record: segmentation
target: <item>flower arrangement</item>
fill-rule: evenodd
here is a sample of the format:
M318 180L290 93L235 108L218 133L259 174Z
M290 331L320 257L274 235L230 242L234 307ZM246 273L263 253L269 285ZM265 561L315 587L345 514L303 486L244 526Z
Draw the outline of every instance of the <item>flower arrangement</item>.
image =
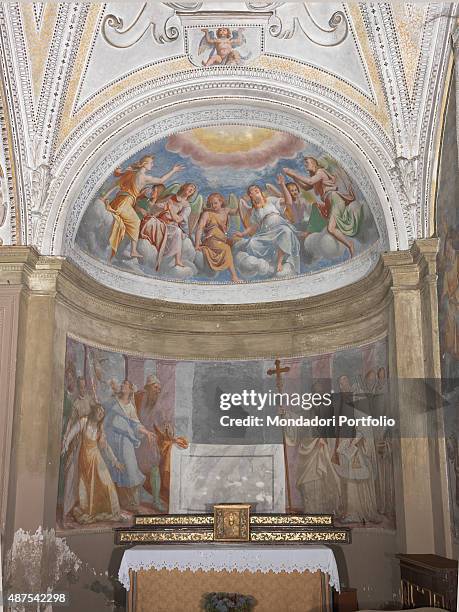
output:
M204 595L203 608L206 612L251 612L254 608L256 604L255 598L249 595L245 595L237 593L213 592Z

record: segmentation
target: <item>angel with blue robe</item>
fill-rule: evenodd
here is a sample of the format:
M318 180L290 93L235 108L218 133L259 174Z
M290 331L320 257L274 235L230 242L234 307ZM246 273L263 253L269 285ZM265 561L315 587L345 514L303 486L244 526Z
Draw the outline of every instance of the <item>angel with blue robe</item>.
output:
M201 40L198 50L198 55L201 55L207 51L210 51L208 58L202 62L203 66L207 67L215 65L240 65L242 59L248 59L248 57L242 58L240 53L235 48L245 44L246 40L241 29L232 31L227 27L219 27L215 33L210 31L206 28L203 29L204 35Z
M240 215L246 229L242 232L236 232L232 237L244 239L234 245L234 251L243 251L251 256L274 263L276 272L281 273L285 265L289 263L292 273L300 273L300 245L293 225L285 218L286 210L291 211L292 198L285 186L285 179L279 175L278 180L282 189L283 199L265 195L259 186L251 185L247 191L251 204L249 209L241 198L240 205Z

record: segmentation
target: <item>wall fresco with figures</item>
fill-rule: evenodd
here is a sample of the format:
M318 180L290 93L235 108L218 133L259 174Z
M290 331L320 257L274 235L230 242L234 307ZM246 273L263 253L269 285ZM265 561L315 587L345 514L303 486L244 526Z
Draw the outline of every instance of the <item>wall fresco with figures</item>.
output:
M266 511L272 502L273 480L282 480L282 486L274 489L285 491L284 511L330 512L335 515L337 524L395 529L395 513L392 440L388 429L372 427L355 428L344 436L333 428L309 427L221 427L220 416L225 414L238 418L261 413L251 407L233 405L224 413L219 402L222 393L240 393L243 388L266 394L276 390L276 377L272 375L273 360L227 361L179 361L141 357L105 350L67 338L59 490L57 509L58 527L65 530L109 528L130 521L135 513L170 513L173 494L178 488L186 494L188 483L193 481L191 504L204 508L219 501L243 500L252 503L257 511ZM311 357L283 359L283 392L293 395L307 391L336 393L340 400L327 409L319 408L318 417L342 414L351 407L362 413L377 416L389 414L388 391L387 344L383 340L369 345ZM280 474L256 449L277 448L278 461L288 458ZM189 456L193 466L182 483L183 474L173 470L179 463L170 457ZM306 413L301 406L291 406L286 411L291 417Z
M459 209L457 205L457 196L459 192L458 165L458 153L456 137L456 102L454 94L455 88L453 82L446 118L437 207L437 232L440 239L438 258L438 291L440 342L445 423L445 430L447 441L447 452L453 535L459 541L459 420L457 408L459 397Z
M373 216L356 180L326 151L291 134L267 128L235 126L198 128L174 134L152 144L128 159L107 178L95 198L87 206L76 234L76 245L93 258L114 268L140 275L168 280L219 284L282 279L313 273L357 258L376 242L379 236ZM216 60L218 54L210 52L208 61Z

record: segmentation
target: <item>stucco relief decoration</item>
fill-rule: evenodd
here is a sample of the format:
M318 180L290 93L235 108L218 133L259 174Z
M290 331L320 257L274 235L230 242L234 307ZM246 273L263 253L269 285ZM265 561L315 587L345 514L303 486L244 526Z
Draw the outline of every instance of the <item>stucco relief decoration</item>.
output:
M36 134L31 140L30 149L30 164L27 168L28 172L28 184L31 196L31 213L34 227L41 216L48 196L53 176L49 163L42 162L40 138Z
M298 29L312 42L322 47L332 47L341 44L348 35L349 27L344 12L335 11L328 20L328 27L322 27L315 19L305 2L294 6L290 3L278 2L245 2L247 10L237 16L240 23L234 23L234 12L216 8L214 2L174 3L161 3L145 2L132 20L127 24L121 15L110 14L106 15L101 26L101 34L106 42L116 48L129 48L138 43L149 31L155 43L160 44L176 41L183 29L185 48L190 60L195 66L230 65L241 65L250 59L254 59L263 52L265 30L274 38L291 39Z
M339 45L345 40L348 34L349 28L346 18L343 12L337 11L332 14L328 22L329 28L322 27L314 18L306 3L264 2L246 2L247 6L250 10L257 11L271 11L272 13L268 25L268 31L274 37L284 39L291 39L299 28L309 40L318 45L326 47Z
M8 184L4 160L2 157L2 153L0 150L0 246L11 243L11 229L9 208L10 206L10 202L8 190Z
M112 14L106 15L101 26L101 32L105 41L112 46L118 48L127 48L131 47L141 40L149 30L154 41L158 44L163 44L177 40L180 32L180 21L176 15L176 8L180 8L180 3L161 3L145 2L131 22L126 25L122 17ZM189 4L189 10L197 9L202 3Z
M410 158L399 156L395 161L395 165L391 171L393 176L399 183L401 193L404 199L402 205L405 218L407 222L408 232L413 240L418 236L418 222L417 199L417 172L418 156L414 156Z
M4 188L5 180L4 171L1 165L0 167L0 228L3 226L6 220L7 209L7 205L6 200L4 196Z

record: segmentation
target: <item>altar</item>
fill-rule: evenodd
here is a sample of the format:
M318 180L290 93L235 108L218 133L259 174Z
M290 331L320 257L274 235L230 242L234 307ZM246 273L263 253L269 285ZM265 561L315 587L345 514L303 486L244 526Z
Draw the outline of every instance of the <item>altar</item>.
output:
M286 611L291 612L323 612L331 610L331 589L341 590L335 557L331 549L325 546L306 546L286 545L282 546L231 544L215 544L135 546L125 551L119 570L119 579L127 591L127 611L132 612L150 612L154 601L154 612L199 612L204 594L212 592L236 592L254 597L257 601L256 612Z

